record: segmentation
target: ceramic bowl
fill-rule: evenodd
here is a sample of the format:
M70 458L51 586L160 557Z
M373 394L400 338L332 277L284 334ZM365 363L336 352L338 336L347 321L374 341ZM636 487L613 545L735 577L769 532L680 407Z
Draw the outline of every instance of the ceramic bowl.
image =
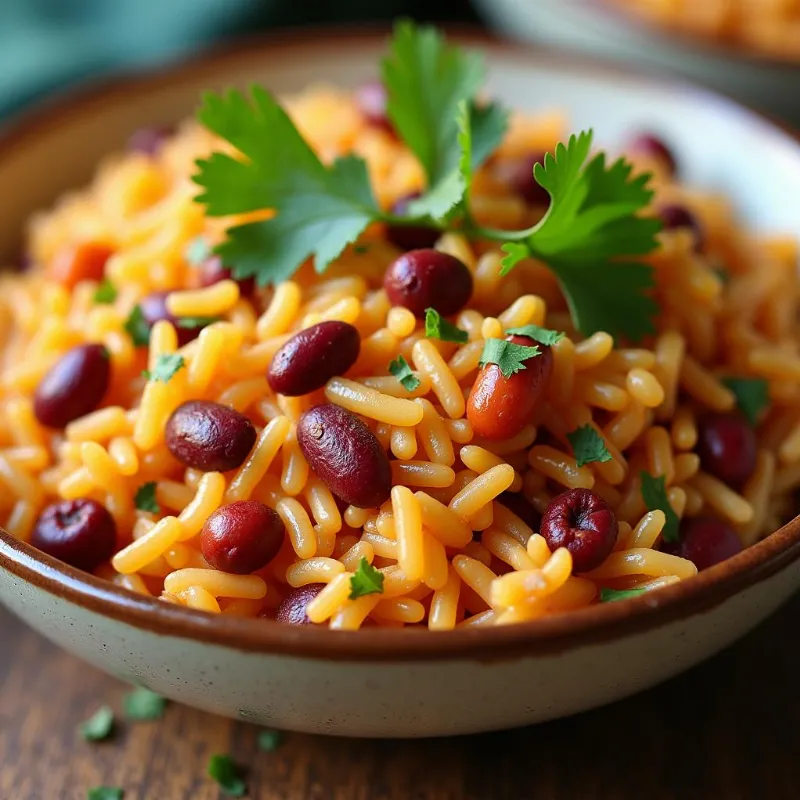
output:
M784 602L800 584L800 520L796 520L752 548L690 580L627 601L604 604L522 625L438 633L368 629L355 633L281 626L273 622L216 617L138 596L61 564L0 531L0 600L42 634L100 668L186 704L280 728L351 736L420 736L471 733L532 723L578 712L635 693L692 666L742 636ZM464 43L486 48L490 70L489 91L510 105L526 108L563 107L578 128L594 125L599 142L614 146L629 129L645 126L659 131L674 145L687 181L719 188L733 197L745 218L757 229L800 232L800 207L795 200L800 180L800 147L794 139L757 115L709 93L600 66L541 57L507 44L471 39ZM202 90L259 81L278 91L292 91L321 79L351 86L373 76L383 37L365 36L244 45L163 73L117 83L39 111L10 130L0 144L0 180L6 199L0 221L0 251L13 251L26 215L87 179L100 155L119 147L135 126L174 122L192 111Z
M800 53L797 60L770 58L741 46L716 42L674 30L663 29L626 12L609 0L475 0L481 11L502 34L517 40L555 45L575 51L673 74L705 85L717 91L723 92L764 111L800 125L800 107L794 87L800 85ZM699 5L711 0L693 0Z

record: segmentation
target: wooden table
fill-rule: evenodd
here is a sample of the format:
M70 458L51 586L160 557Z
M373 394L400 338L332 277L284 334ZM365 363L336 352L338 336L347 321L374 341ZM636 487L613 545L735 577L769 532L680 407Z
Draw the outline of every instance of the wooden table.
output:
M160 722L124 726L112 741L93 745L81 740L75 728L104 702L119 709L125 686L53 647L0 608L0 799L5 800L84 800L87 787L103 783L126 788L125 800L215 800L222 797L213 783L204 777L206 761L212 753L229 753L249 767L250 798L260 800L643 800L795 800L800 794L800 596L767 623L724 654L661 687L612 706L569 719L509 732L444 740L402 741L342 740L287 733L284 745L272 754L257 751L255 727L172 705Z

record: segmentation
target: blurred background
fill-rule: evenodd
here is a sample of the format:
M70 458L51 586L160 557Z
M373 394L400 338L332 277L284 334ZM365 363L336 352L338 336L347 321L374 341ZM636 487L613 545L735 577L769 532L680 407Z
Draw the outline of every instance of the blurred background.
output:
M218 41L244 34L308 26L386 23L402 15L422 21L482 26L511 38L600 56L695 80L800 125L800 0L23 0L0 0L0 119L53 92L90 78L166 64Z

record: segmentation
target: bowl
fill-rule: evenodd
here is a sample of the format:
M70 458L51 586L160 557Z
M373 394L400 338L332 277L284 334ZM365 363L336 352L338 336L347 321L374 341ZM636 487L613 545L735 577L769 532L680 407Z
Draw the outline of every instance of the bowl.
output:
M140 596L64 565L0 531L0 600L43 635L102 669L185 704L279 728L336 735L398 737L462 734L511 727L568 715L628 696L681 672L733 642L770 614L800 586L800 520L795 520L756 545L689 580L623 602L609 603L514 626L458 629L443 633L368 629L352 633L209 615ZM528 49L477 37L462 37L462 44L484 48L489 64L488 92L521 108L561 107L569 114L576 129L594 125L599 142L613 147L628 130L645 126L661 132L679 153L686 180L728 192L756 230L800 232L800 208L795 201L800 178L800 144L792 136L756 114L709 92L594 63L536 54ZM13 253L25 216L88 178L99 156L119 147L137 125L172 123L192 111L202 90L259 81L280 92L297 90L319 79L351 86L373 76L383 41L382 35L340 35L244 44L167 71L108 84L41 109L9 129L0 141L0 183L13 198L0 218L0 252Z
M476 0L480 10L502 34L517 40L556 45L574 51L667 72L705 85L712 89L728 94L763 111L800 125L800 109L791 88L800 82L800 53L796 60L768 56L743 45L707 39L675 29L662 28L626 11L609 0Z

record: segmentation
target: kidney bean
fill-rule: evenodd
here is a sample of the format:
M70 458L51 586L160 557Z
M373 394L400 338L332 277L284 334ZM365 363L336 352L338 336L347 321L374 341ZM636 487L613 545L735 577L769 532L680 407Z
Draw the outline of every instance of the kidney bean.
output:
M699 423L697 451L700 457L703 468L730 486L738 487L747 480L755 468L757 453L757 442L754 430L738 412L728 413L710 414L702 418Z
M674 204L661 207L659 211L659 217L663 224L664 230L671 230L683 228L688 228L693 235L696 252L702 252L705 245L705 237L701 226L696 216L685 207L681 205Z
M165 142L173 133L173 129L168 127L144 127L135 131L128 140L127 147L130 152L137 152L152 157L156 156Z
M387 239L394 245L403 250L408 250L432 248L441 234L437 229L422 225L388 225L386 232ZM390 210L392 214L403 216L407 215L409 204L420 196L419 191L398 199Z
M392 124L387 114L387 90L381 81L374 80L364 84L356 90L355 95L356 104L366 121L373 126L382 128L390 133L394 133Z
M546 189L537 183L533 174L535 164L543 162L545 153L537 152L525 156L499 161L496 168L496 175L529 205L548 207L550 203L550 196Z
M326 585L322 583L314 583L290 590L276 611L275 619L283 624L298 625L305 625L312 624L306 613L307 606L322 590Z
M539 344L541 354L525 361L525 368L506 378L497 364L486 364L478 373L467 401L467 417L477 435L490 439L504 439L513 437L529 422L544 394L552 372L553 357L550 346ZM531 346L536 343L527 337L512 334L507 340L520 345Z
M675 549L676 554L693 562L699 570L704 570L735 555L743 550L742 542L736 532L722 521L712 517L699 517L684 521L681 527L681 541Z
M222 259L216 255L212 255L199 263L196 267L200 286L207 287L215 284L223 280L233 280L238 284L241 296L251 296L255 289L255 278L251 276L250 278L238 279L234 278L231 269L223 264Z
M443 316L455 314L466 306L473 292L473 277L466 265L454 256L434 249L411 250L397 258L388 268L384 277L384 288L393 306L404 306L413 312L417 318L424 318L426 308L433 307Z
M209 401L194 400L183 403L175 410L167 422L165 433L166 444L173 456L187 466L204 471L225 471L237 468L245 461L255 442L257 435L255 428L247 417L230 407Z
M276 511L257 501L238 501L220 508L209 517L202 528L200 536L201 550L206 561L216 569L233 574L249 574L267 565L278 553L285 537L285 526Z
M331 377L344 374L355 362L359 354L361 341L358 330L348 323L340 321L324 321L301 331L286 342L274 356L267 374L268 383L276 393L291 396L297 396L309 393L324 386Z
M105 347L99 344L86 344L74 347L65 353L46 374L37 387L34 397L34 413L39 422L51 428L63 428L70 422L96 409L101 403L110 383L111 373L110 356Z
M541 532L551 550L566 546L572 556L575 573L587 572L599 566L612 551L618 535L618 523L612 510L598 495L587 489L570 489L551 501L542 517Z
M671 150L660 137L650 133L642 132L634 137L630 143L628 149L632 154L642 156L649 159L659 161L667 168L669 175L674 175L677 171L677 163Z
M91 281L100 282L104 276L106 263L114 251L110 246L101 242L88 241L74 246L70 246L59 250L49 265L48 272L50 278L69 289L74 288L80 281Z
M189 328L182 327L179 323L179 319L168 312L165 301L170 292L164 291L158 291L150 294L143 298L139 304L144 319L150 329L159 321L165 320L170 322L174 327L176 331L178 346L181 347L197 337L202 328L197 326Z
M30 543L40 550L76 568L91 572L112 557L116 547L116 526L113 518L106 508L94 500L86 498L56 502L46 507L37 520L32 533Z
M391 484L391 475L388 456L373 433L359 418L342 407L332 404L321 404L310 409L301 416L297 426L297 441L311 468L337 497L352 505L363 508L375 508L389 498Z

